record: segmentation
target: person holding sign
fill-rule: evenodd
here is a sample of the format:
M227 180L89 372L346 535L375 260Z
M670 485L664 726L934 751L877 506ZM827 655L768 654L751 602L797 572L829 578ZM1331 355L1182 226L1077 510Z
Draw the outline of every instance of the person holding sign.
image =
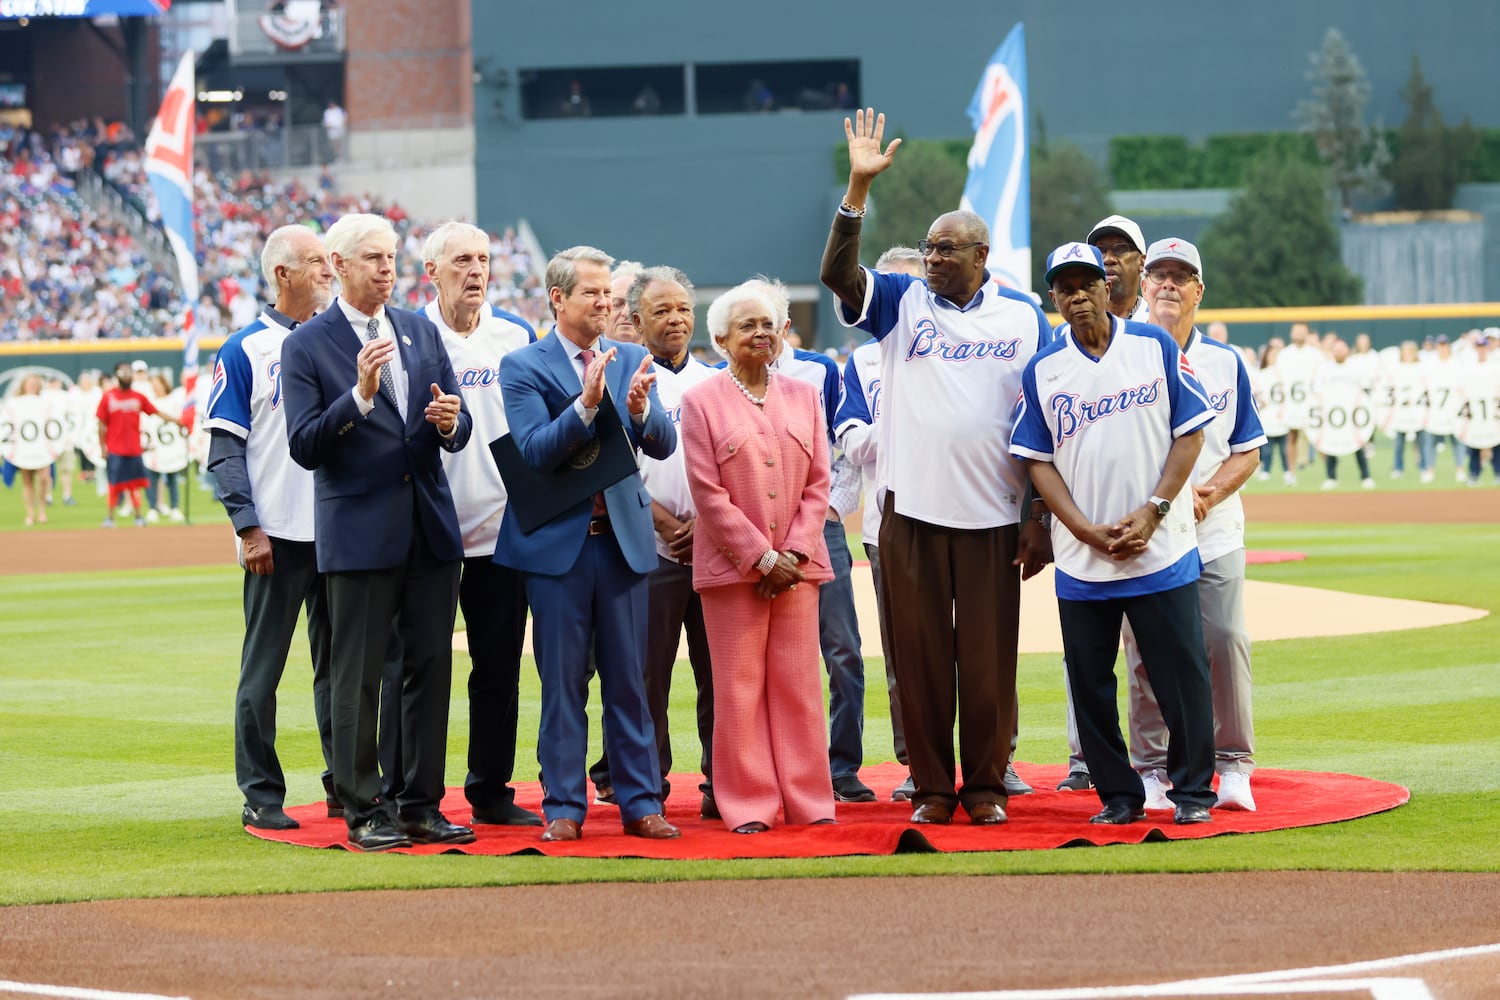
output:
M1312 394L1305 427L1309 443L1324 455L1326 475L1322 490L1337 489L1338 458L1353 453L1358 465L1362 489L1372 489L1376 487L1364 449L1373 432L1374 418L1368 395L1361 384L1361 371L1349 363L1350 351L1346 342L1339 338L1333 340L1331 356L1317 371L1312 384Z
M114 512L124 496L128 496L137 527L146 525L140 492L147 486L147 473L143 458L141 419L143 414L158 415L168 422L178 423L177 418L159 411L149 398L132 387L133 376L131 362L121 361L116 367L116 385L102 395L95 414L99 427L100 450L105 453L109 485L107 513L103 527L114 528Z
M503 515L494 561L523 572L533 617L533 640L542 689L538 757L546 783L544 841L577 841L586 816L587 676L591 649L601 684L605 740L617 802L626 834L657 840L681 836L662 814L658 753L644 683L649 572L658 566L649 493L632 463L625 477L559 509L527 530L518 509L522 498L506 473L511 499ZM660 461L676 448L678 433L656 394L652 355L642 346L612 342L602 336L610 319L610 255L593 247L575 246L552 257L545 275L550 307L557 320L553 335L507 354L500 363L500 383L511 440L528 468L548 474L567 466L581 473L619 443L596 436L595 423L625 437L624 446Z
M18 391L4 403L4 422L9 425L10 433L3 458L20 471L25 509L24 522L26 527L47 522L45 497L50 490L50 467L57 455L56 436L46 434L48 421L60 421L60 416L53 414L42 394L42 377L34 372L22 377Z
M1497 345L1493 336L1481 335L1475 342L1475 357L1464 376L1460 386L1457 439L1469 449L1467 483L1471 486L1479 486L1483 467L1483 452L1489 450L1489 462L1494 480L1500 484L1500 362L1491 357Z

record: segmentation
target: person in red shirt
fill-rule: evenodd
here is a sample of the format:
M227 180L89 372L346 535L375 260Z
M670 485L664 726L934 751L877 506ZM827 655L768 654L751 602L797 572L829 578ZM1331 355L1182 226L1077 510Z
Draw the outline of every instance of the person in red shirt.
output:
M141 413L156 415L169 422L181 424L174 416L158 410L149 398L132 388L133 375L130 361L120 361L116 367L116 385L102 395L96 414L98 420L101 451L105 454L108 482L108 509L104 527L114 527L114 513L122 494L129 496L137 527L145 524L141 503L141 491L147 484L147 474L142 457L143 449L140 427Z

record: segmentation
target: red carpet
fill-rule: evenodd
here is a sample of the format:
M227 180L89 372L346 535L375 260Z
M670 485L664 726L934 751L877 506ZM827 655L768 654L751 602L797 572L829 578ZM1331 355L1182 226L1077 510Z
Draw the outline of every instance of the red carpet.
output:
M1254 565L1301 561L1307 558L1305 553L1296 551L1276 550L1246 550L1246 565Z
M751 836L732 834L721 822L698 819L697 775L673 775L667 817L684 832L678 841L649 841L623 835L617 809L600 804L591 807L582 840L566 844L542 844L539 828L478 826L476 843L456 847L437 845L408 848L399 853L426 854L453 852L496 856L529 852L553 856L697 859L818 857L887 854L910 851L982 851L1023 850L1197 838L1310 826L1348 820L1395 808L1409 801L1410 792L1402 786L1345 774L1258 768L1252 781L1258 812L1214 810L1211 824L1176 827L1169 812L1149 812L1147 821L1122 827L1093 826L1086 821L1101 807L1095 792L1053 792L1066 768L1018 763L1017 772L1037 789L1036 794L1010 799L1010 822L998 827L972 827L961 809L949 827L910 825L910 804L888 802L890 792L905 776L905 769L894 763L867 766L860 775L880 796L875 804L838 804L836 825L773 828L770 832ZM342 819L328 819L322 802L285 810L302 824L300 829L282 832L247 829L259 838L307 847L345 847L346 829ZM449 820L467 825L471 814L461 788L450 788L442 807ZM517 783L517 803L539 813L541 789L534 783Z

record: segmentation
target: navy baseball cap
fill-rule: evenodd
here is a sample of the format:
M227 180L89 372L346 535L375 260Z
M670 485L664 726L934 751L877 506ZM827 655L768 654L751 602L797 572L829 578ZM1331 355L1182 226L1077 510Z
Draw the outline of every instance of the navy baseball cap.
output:
M1101 278L1107 277L1101 251L1088 243L1072 242L1059 246L1049 254L1044 280L1049 287L1052 283L1056 274L1069 267L1081 266L1093 271Z

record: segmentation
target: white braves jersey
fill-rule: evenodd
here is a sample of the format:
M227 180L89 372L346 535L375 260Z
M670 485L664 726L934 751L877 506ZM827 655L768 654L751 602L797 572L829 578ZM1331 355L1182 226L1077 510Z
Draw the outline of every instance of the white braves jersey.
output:
M805 382L818 390L822 408L823 424L828 433L830 445L830 506L841 520L858 507L860 486L858 470L839 452L834 432L837 413L843 402L845 391L842 375L836 363L823 354L794 348L785 343L782 352L769 366L774 372Z
M1203 485L1213 477L1231 454L1256 451L1267 442L1253 397L1248 373L1238 352L1232 347L1209 339L1194 328L1184 352L1206 393L1215 417L1204 429L1204 441L1190 481L1195 485ZM1201 559L1205 564L1244 546L1244 511L1240 494L1237 490L1211 509L1203 520L1196 525L1197 543Z
M290 331L263 312L256 320L227 339L218 351L214 364L211 394L205 412L205 428L227 431L245 442L247 469L258 522L267 535L289 541L312 541L314 537L314 475L290 459L281 382L281 349Z
M500 360L507 354L536 340L535 332L523 318L486 305L476 330L465 338L452 330L444 321L437 301L426 304L422 312L439 330L472 422L471 445L456 452L442 451L441 458L456 509L465 557L486 556L494 554L508 494L488 445L508 433L499 377Z
M683 447L676 447L664 460L642 456L640 463L641 477L653 500L660 504L676 517L683 520L696 518L697 512L689 488ZM683 395L690 388L716 375L717 369L689 355L681 372L674 372L658 362L654 364L657 394L661 405L681 437L681 403ZM667 543L657 536L656 547L660 557L671 559Z
M1068 327L1061 328L1060 338L1030 361L1025 370L1011 449L1016 456L1053 463L1077 507L1092 524L1111 524L1145 504L1156 489L1174 439L1204 428L1216 415L1191 366L1170 335L1157 326L1111 318L1111 341L1103 356L1096 359L1077 345ZM1057 597L1072 600L1100 600L1162 592L1196 581L1200 572L1189 480L1172 500L1172 507L1141 555L1119 562L1078 540L1060 521L1054 519L1052 531Z
M863 486L863 506L862 533L865 545L877 545L886 488L883 458L885 453L880 440L886 426L881 417L884 398L881 347L879 341L871 340L853 350L844 367L844 400L836 417L836 435L846 458L860 472Z
M880 442L885 452L886 483L899 513L926 523L960 529L978 529L1018 523L1027 479L1024 464L1008 451L1023 368L1052 338L1045 316L1030 298L987 281L964 308L932 293L924 281L906 275L865 270L866 295L858 316L851 316L841 302L836 312L841 323L864 330L882 342L882 382L886 427Z

